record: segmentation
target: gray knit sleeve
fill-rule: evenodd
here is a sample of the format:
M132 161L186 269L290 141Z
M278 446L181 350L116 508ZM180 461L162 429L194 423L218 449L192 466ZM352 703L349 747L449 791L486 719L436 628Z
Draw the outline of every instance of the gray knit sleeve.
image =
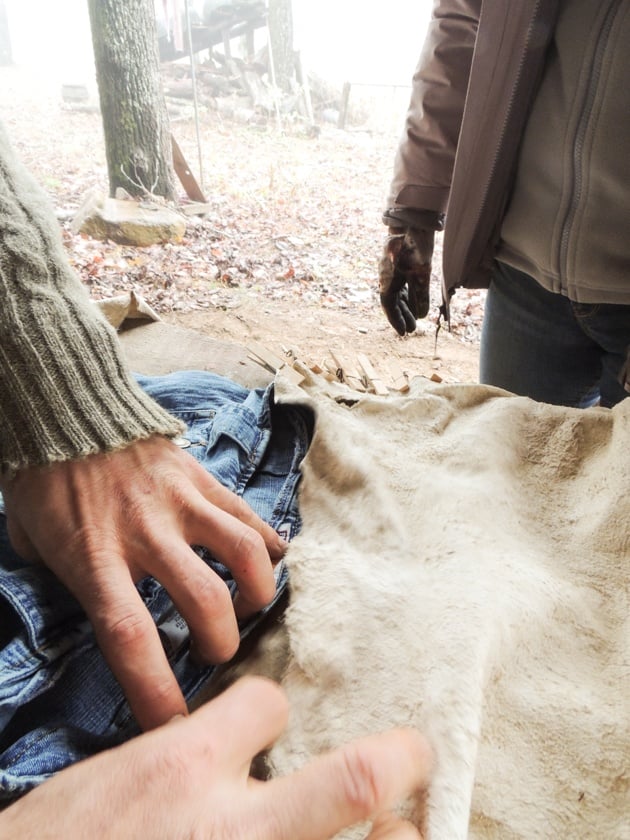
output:
M92 453L114 450L156 433L171 436L181 433L182 424L145 395L134 381L121 356L117 335L92 303L68 261L62 246L59 228L47 198L11 150L4 130L0 125L0 473L6 475L25 467L81 457Z

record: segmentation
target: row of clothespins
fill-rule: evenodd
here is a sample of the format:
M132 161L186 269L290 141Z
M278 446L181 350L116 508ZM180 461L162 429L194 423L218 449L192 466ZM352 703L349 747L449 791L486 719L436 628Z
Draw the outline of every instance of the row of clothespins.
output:
M322 375L330 381L339 381L358 391L386 396L392 392L404 393L409 390L411 378L416 375L405 370L394 360L387 361L388 373L387 377L375 369L370 360L365 354L357 354L356 364L334 351L329 350L330 357L319 364L308 364L301 362L294 350L282 348L282 356L277 355L258 343L251 341L248 345L249 358L273 373L280 373L297 385L301 385L305 378L294 366L299 361L314 373ZM428 378L437 382L442 381L438 374L434 373Z

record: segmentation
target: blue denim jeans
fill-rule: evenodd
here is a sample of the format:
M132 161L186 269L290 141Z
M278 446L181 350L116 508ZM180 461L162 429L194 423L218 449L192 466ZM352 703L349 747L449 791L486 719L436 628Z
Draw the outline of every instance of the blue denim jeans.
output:
M630 343L630 305L580 304L571 301L563 295L549 292L530 276L497 261L486 300L481 341L480 366L480 381L484 384L494 385L542 402L585 408L598 402L603 406L611 407L629 395L618 380Z
M97 647L92 628L79 604L46 568L25 563L13 551L8 541L5 516L0 514L0 801L16 798L66 766L135 735L139 732L123 695ZM187 372L152 378L138 377L143 388L187 425L187 434L178 442L224 485L241 496L265 520L289 541L301 527L297 499L300 464L312 437L312 416L303 408L274 404L272 388L250 391L230 381L209 373ZM148 576L137 586L157 625L166 652L185 697L190 700L213 675L214 667L199 667L190 659L188 629L162 585ZM234 594L236 588L229 571L202 548L195 549L214 568ZM271 606L241 625L241 639L251 632ZM277 574L277 600L288 582L282 563Z

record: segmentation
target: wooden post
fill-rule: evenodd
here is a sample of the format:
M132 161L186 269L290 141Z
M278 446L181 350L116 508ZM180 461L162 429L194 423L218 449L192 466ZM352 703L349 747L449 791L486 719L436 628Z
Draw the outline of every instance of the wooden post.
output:
M229 31L227 28L222 31L222 35L225 57L226 55L226 59L231 59L232 56L231 51L231 43Z
M314 125L314 117L308 77L305 71L302 59L302 55L300 51L296 51L295 56L298 81L302 90L307 117L310 125Z
M255 47L254 36L255 30L253 25L249 25L246 30L246 50L247 60L250 61L254 58L255 54Z
M173 158L173 165L176 173L185 190L187 195L192 201L204 203L206 200L204 195L189 167L180 148L173 135L171 135Z
M343 87L340 111L338 121L338 125L337 127L343 130L346 126L348 108L351 86L351 82L346 82Z

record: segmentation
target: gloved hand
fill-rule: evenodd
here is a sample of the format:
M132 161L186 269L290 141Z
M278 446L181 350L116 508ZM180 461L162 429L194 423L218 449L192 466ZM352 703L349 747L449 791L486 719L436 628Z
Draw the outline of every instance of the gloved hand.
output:
M400 208L387 210L383 217L384 222L389 225L389 233L379 265L379 279L380 301L389 322L400 335L416 330L416 319L425 317L429 311L430 299L429 292L435 231L443 228L443 216L435 212Z

